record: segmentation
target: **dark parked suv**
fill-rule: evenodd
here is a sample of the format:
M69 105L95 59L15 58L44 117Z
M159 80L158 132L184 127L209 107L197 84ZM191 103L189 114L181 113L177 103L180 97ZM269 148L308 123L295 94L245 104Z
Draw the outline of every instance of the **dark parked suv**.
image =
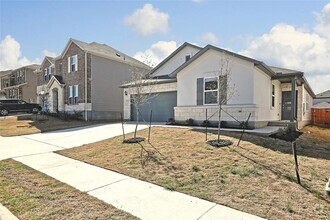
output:
M9 99L7 100L0 100L0 115L5 116L12 112L27 112L36 113L40 111L41 110L41 106L39 104L35 104L24 102L26 101L20 100Z

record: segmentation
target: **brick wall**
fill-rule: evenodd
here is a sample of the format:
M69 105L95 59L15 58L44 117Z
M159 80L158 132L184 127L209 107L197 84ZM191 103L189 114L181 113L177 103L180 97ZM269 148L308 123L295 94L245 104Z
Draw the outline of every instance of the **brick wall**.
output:
M72 42L63 58L56 61L55 65L58 65L58 63L62 63L62 72L61 74L63 78L63 80L66 85L66 89L65 104L68 104L68 92L69 86L79 85L79 103L84 103L85 101L84 92L85 94L85 52L79 48L76 44L73 43ZM77 55L78 63L78 70L73 72L68 72L68 57L75 56L73 55ZM87 58L87 63L88 67L87 68L89 76L91 77L90 56L90 54ZM88 89L88 102L90 102L90 93L91 91L90 84L89 82ZM90 80L87 81L90 82Z
M34 74L37 74L37 84L38 86L47 84L49 81L48 77L46 81L44 78L44 69L50 67L51 65L51 64L48 60L47 58L41 67L40 66L40 71L39 71ZM51 70L51 74L54 75L55 71L54 67L52 67Z

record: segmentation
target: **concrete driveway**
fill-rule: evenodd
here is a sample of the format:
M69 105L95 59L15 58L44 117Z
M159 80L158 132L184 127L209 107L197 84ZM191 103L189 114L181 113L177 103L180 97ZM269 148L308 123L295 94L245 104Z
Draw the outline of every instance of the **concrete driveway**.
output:
M120 123L116 123L112 124L108 124L96 125L56 131L36 134L29 135L25 135L14 137L0 137L0 160L22 156L50 152L63 149L70 148L99 141L116 136L121 135L122 133L122 127ZM133 132L135 128L135 124L125 124L125 133ZM146 125L139 125L138 129L140 130L148 127Z

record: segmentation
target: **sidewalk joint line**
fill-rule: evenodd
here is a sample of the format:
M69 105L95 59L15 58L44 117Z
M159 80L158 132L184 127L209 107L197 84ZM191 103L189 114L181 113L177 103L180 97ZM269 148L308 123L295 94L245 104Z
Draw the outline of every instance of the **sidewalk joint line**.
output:
M31 156L43 154L54 153L51 151L47 151L45 152L36 153L30 154L22 155L11 157L10 158L10 159L14 159L18 158Z
M45 144L60 148L62 149L66 149L67 148L63 147L56 145L52 144L42 141L36 140L31 138L25 137L23 137L23 138L34 141Z
M198 220L200 219L206 214L218 204L215 203L214 205L205 212L199 217L195 220Z
M117 183L130 178L131 177L126 177L128 178L124 178L111 183L110 183L97 187L96 188L85 191L87 193L92 192L90 191L94 191L107 186Z
M56 166L40 169L38 170L40 171L45 171L50 169L57 168L63 166L74 164L80 162L78 161L73 161L75 162L71 162L63 164L61 164Z

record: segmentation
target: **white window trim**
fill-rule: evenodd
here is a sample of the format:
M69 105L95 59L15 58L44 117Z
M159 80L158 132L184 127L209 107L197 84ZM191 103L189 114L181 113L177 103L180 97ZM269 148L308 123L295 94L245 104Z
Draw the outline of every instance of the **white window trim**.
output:
M44 68L43 78L45 82L47 80L48 70L48 68Z
M70 105L74 104L73 99L73 86L69 86L69 90L68 103ZM69 99L70 101L70 97L72 101L71 100L71 104L70 102Z
M208 77L204 77L203 80L203 105L208 105L206 106L218 105L219 94L219 77L217 76L212 76ZM206 79L210 79L208 78L217 78L218 86L217 84L218 88L216 90L205 90L205 83ZM213 92L216 91L218 94L217 93L216 103L205 103L206 100L205 95L206 92Z
M271 109L274 109L275 108L276 96L276 88L274 84L271 84L271 98L270 103L271 101L270 105L271 103ZM272 105L272 101L274 97L274 106ZM273 92L273 87L274 89L274 95Z
M78 85L74 85L74 104L79 104L79 86ZM78 98L78 102L75 101L75 98Z
M69 56L68 59L68 73L73 72L79 71L78 70L78 55L72 55L74 56ZM75 65L74 71L71 71L72 64L71 62L71 58L74 58L75 62L74 66Z

